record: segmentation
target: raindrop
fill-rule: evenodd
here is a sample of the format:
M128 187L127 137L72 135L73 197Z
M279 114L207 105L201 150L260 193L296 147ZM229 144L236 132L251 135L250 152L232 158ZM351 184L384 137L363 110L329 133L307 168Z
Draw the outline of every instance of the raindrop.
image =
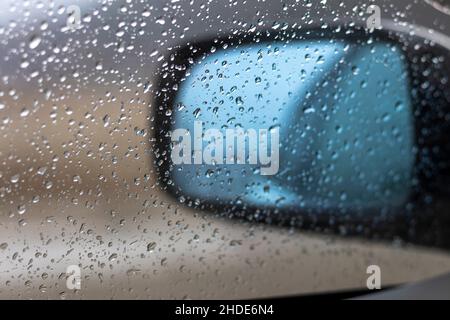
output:
M156 247L157 243L156 245L156 242L150 242L147 246L147 251L149 252L153 252Z
M118 254L114 253L110 255L108 259L108 260L112 262L116 260L118 256L116 255Z
M201 113L201 109L200 108L196 108L193 113L194 117L197 118L199 117Z
M21 174L15 174L17 175L13 175L10 179L11 182L13 183L17 183L19 181L20 175Z
M30 111L28 110L29 109L23 108L20 113L20 116L23 117L27 117L29 115Z
M29 47L30 49L34 49L38 47L41 42L41 38L39 36L35 35L33 35L30 39L29 43Z

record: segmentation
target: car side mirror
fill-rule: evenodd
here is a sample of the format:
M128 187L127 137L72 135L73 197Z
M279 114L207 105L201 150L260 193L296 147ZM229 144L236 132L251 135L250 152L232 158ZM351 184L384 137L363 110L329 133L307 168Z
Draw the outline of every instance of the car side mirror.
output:
M156 95L155 134L157 145L155 160L163 187L184 204L201 209L254 221L260 221L368 237L395 238L413 242L450 247L450 237L430 227L432 219L448 220L448 215L438 208L441 203L440 194L448 190L445 183L448 172L440 169L449 167L447 133L450 102L448 91L449 52L437 46L416 46L422 40L380 31L369 33L360 30L312 31L299 35L291 30L276 34L264 33L249 39L227 38L186 46L173 55L162 69L161 85ZM427 227L434 235L425 237L416 232ZM417 221L425 220L425 224L417 225Z

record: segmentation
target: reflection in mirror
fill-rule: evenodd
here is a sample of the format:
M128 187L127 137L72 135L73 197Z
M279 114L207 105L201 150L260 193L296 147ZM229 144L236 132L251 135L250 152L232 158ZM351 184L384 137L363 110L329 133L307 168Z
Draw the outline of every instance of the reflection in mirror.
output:
M407 65L400 48L388 42L358 44L341 40L319 40L257 43L219 50L194 63L179 86L172 113L172 184L180 191L181 199L191 199L197 203L286 208L297 209L362 209L402 205L408 200L413 181L414 151L414 131Z

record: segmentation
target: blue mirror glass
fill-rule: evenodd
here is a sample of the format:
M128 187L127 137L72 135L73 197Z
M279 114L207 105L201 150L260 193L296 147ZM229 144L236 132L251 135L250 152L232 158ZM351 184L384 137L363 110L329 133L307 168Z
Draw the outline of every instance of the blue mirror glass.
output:
M180 84L174 101L171 156L173 164L171 182L181 193L179 200L190 199L198 204L209 202L229 205L260 206L301 209L370 208L401 205L408 200L413 182L415 132L412 111L407 64L399 46L386 42L368 42L363 45L340 40L329 41L317 39L249 44L217 50L200 60L194 61Z

